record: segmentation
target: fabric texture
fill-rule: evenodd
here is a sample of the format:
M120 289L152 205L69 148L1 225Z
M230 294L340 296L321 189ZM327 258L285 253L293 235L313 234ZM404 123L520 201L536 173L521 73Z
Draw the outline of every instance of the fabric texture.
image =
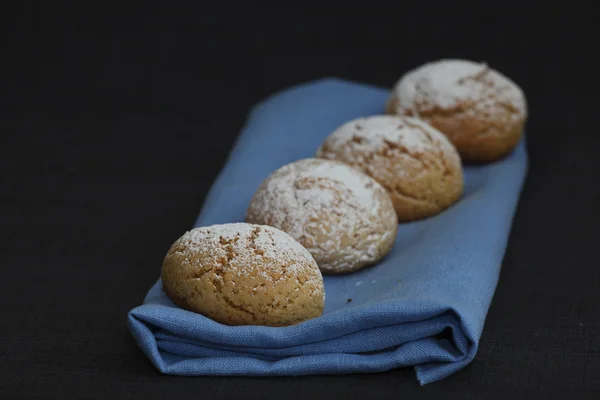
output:
M465 167L465 193L459 202L439 215L422 221L400 225L396 242L391 253L379 264L345 276L325 277L326 303L323 316L289 327L277 328L258 326L229 327L174 306L161 290L159 281L150 289L142 305L131 310L128 316L129 328L138 344L156 368L164 374L181 375L243 375L252 376L363 373L383 371L399 367L414 366L419 384L425 384L447 377L470 363L476 355L487 312L497 284L513 216L527 171L526 145L522 141L512 154L500 162L478 167ZM291 88L270 97L254 108L224 167L210 191L194 226L243 221L245 210L256 188L274 170L287 163L314 155L317 148L328 134L341 124L353 118L382 113L389 90L331 78L320 80Z

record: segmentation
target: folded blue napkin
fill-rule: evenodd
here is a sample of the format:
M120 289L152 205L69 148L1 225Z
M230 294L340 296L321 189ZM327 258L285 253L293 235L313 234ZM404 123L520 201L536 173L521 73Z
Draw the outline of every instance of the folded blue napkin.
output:
M364 373L390 370L399 367L414 366L419 383L424 384L444 378L469 364L476 354L486 315L497 284L510 227L527 168L526 146L522 142L508 158L490 165L465 168L465 193L460 202L441 214L422 221L400 225L395 246L387 258L377 265L348 275L325 277L326 303L323 316L290 327L226 326L173 305L161 290L160 280L151 288L142 305L131 310L128 316L129 328L138 344L157 369L164 374L195 376L200 375L238 375L256 376ZM326 136L343 123L354 118L382 113L389 90L335 79L324 79L295 87L276 94L253 109L243 132L238 138L226 164L210 191L195 226L242 221L249 201L262 180L276 169L289 162L312 156Z

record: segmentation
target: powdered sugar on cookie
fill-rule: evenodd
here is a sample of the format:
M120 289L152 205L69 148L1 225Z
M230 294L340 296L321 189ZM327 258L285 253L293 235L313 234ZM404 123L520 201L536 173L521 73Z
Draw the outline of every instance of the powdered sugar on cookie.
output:
M394 93L397 100L396 107L396 113L405 114L409 109L415 117L430 110L441 109L451 110L462 105L468 105L472 111L482 111L489 113L510 111L520 117L527 116L527 107L524 94L520 87L507 77L483 63L477 63L467 60L451 59L428 63L405 74L397 83L394 88Z
M340 272L373 262L381 256L377 243L390 241L390 237L395 231L395 222L389 226L382 224L382 209L387 209L393 218L393 207L383 187L363 173L339 162L319 159L304 159L282 167L268 177L254 195L247 212L247 222L274 226L288 233L306 247L316 260L322 270L330 272Z
M301 274L316 280L320 274L315 274L316 263L308 251L286 233L269 226L259 226L243 223L231 223L197 228L187 232L178 240L174 246L179 246L179 251L187 255L203 254L207 258L217 258L225 256L227 271L239 276L244 276L250 274L257 274L264 278L272 278L283 272L287 274ZM260 267L256 267L256 261L258 257L265 261L260 263Z
M402 147L404 151L411 153L421 153L425 151L430 151L436 148L452 146L446 137L431 126L416 118L387 115L377 115L364 118L355 119L344 124L334 131L328 138L326 142L328 147L337 149L339 145L349 145L352 151L357 150L369 153L376 152L389 145ZM321 146L319 154L324 150Z

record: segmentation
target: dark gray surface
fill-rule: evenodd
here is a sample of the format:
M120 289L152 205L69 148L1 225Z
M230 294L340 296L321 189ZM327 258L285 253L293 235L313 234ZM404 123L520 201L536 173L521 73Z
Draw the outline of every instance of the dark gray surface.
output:
M149 2L139 9L67 10L57 6L22 10L4 24L9 43L3 50L0 133L0 251L3 273L0 288L0 387L1 397L158 399L175 398L345 398L390 397L501 398L521 394L590 398L600 393L600 263L598 159L598 66L592 46L594 22L582 8L573 14L547 3L542 12L524 2L470 5L447 2L416 3L391 9L344 6L331 11L298 3L285 10L221 4L214 11L200 5L160 9ZM295 83L332 75L388 87L406 70L434 58L455 56L485 60L524 86L530 103L529 141L531 168L515 220L498 289L487 319L478 356L468 368L440 382L419 388L410 369L370 375L265 379L225 378L184 378L159 376L125 330L126 312L138 304L159 273L162 259L170 244L193 223L207 191L243 123L248 108L268 94Z

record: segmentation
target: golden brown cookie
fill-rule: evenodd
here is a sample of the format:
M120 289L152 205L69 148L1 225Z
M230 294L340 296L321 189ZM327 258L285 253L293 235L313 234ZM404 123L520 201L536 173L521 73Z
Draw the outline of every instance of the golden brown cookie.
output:
M526 98L522 90L510 79L483 63L477 63L467 60L451 59L428 63L405 74L395 85L387 105L387 113L419 117L445 134L455 146L465 162L490 162L502 158L512 151L521 139L527 116Z
M369 176L340 162L311 158L297 161L284 166L275 171L263 182L254 195L247 211L246 222L273 226L286 232L302 244L311 253L323 273L347 273L375 263L385 256L391 249L397 233L397 222L393 205L385 189Z
M444 135L424 122L415 118L386 115L381 115L358 119L345 123L328 136L317 152L317 157L339 160L361 170L372 177L386 189L390 195L399 221L412 221L436 214L452 205L461 197L463 189L463 175L460 157L454 147Z
M216 321L229 325L251 325L284 326L295 324L321 315L324 307L324 287L321 273L310 253L286 233L272 227L238 223L232 223L197 228L187 232L173 244L165 258L162 269L162 286L164 291L175 304L185 309L202 314Z

